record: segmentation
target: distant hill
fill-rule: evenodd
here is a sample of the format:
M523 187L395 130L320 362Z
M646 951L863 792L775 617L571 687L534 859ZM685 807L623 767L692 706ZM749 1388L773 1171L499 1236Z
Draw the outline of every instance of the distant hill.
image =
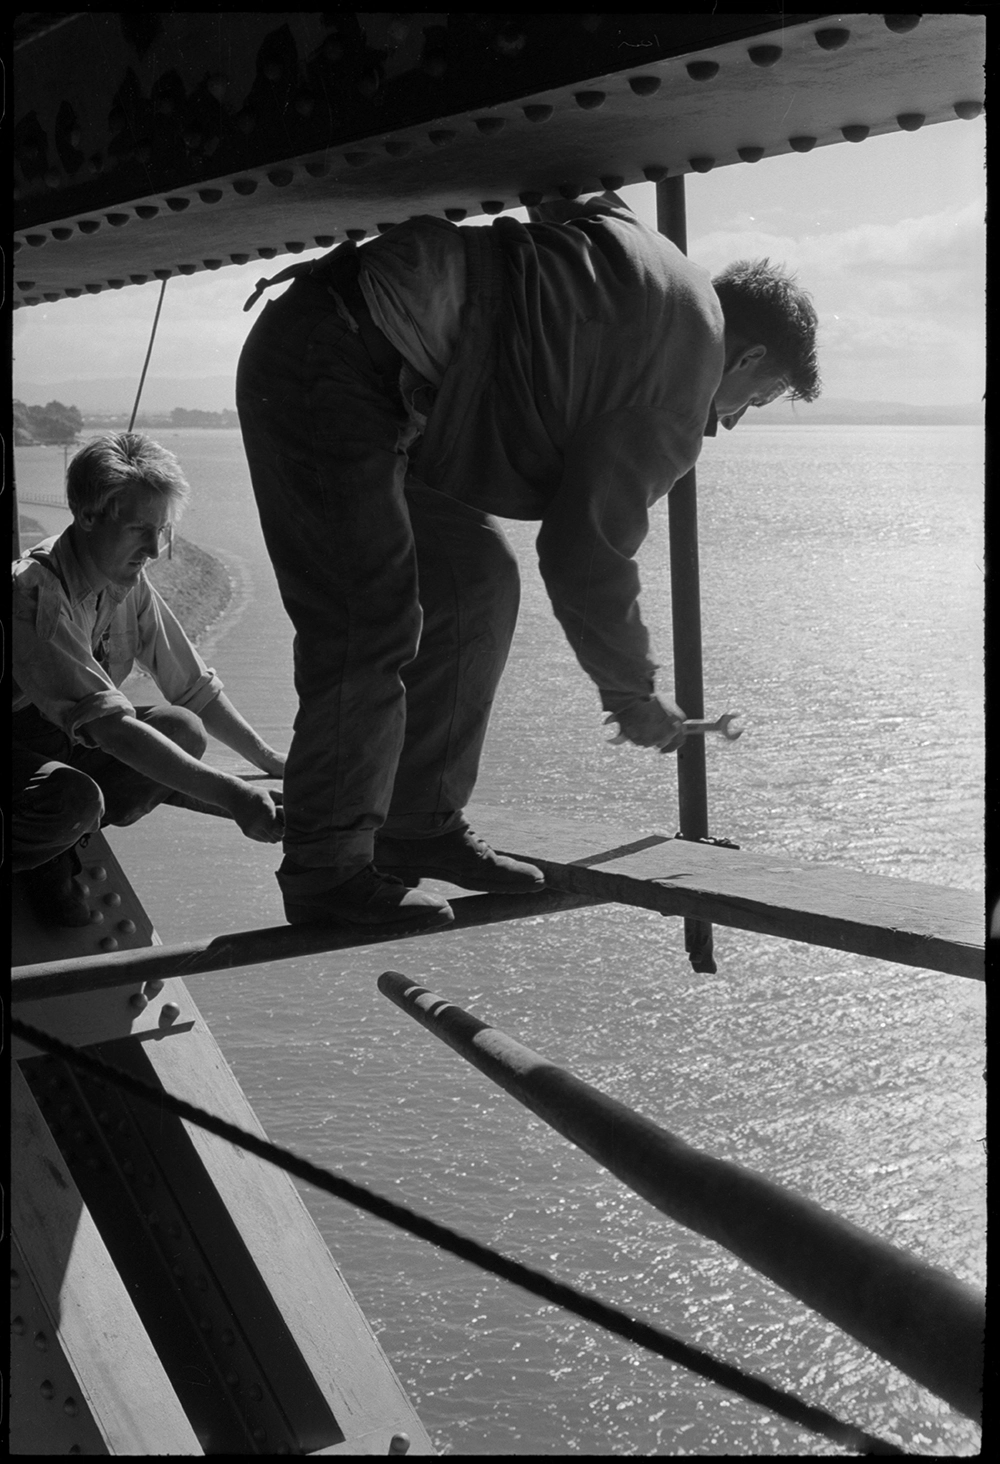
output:
M54 398L74 405L84 414L130 414L135 397L138 380L131 376L120 378L104 378L47 383L16 380L16 394L23 402L43 404ZM232 374L195 379L160 378L150 375L144 385L139 412L161 415L170 413L175 408L216 412L235 409L235 380Z
M982 425L984 418L983 404L923 406L894 402L870 401L822 397L813 404L779 402L770 407L747 414L742 425L798 425ZM16 380L15 392L24 403L43 404L55 399L77 407L84 415L130 413L137 383L132 377L41 383ZM140 404L140 413L167 417L175 409L216 412L235 409L235 385L233 376L223 375L196 379L148 377Z
M769 407L747 413L740 425L774 426L779 425L981 425L985 422L983 404L940 406L921 406L896 402L864 401L821 397L818 401L809 404L781 401Z

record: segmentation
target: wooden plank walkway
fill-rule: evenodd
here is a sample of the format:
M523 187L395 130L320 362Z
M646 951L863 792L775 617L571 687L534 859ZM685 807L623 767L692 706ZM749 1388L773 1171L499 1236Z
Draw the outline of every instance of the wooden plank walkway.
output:
M15 1002L104 989L176 975L187 976L325 952L416 938L450 939L467 928L616 901L675 917L691 916L734 927L974 979L984 979L984 915L982 899L974 894L817 864L803 865L787 859L690 843L655 834L638 838L629 830L478 807L472 811L476 826L495 846L533 859L544 867L549 887L537 896L456 895L453 899L455 925L416 932L392 926L381 930L278 926L76 961L51 960L14 968L13 993Z
M784 856L771 856L670 839L615 860L613 871L579 868L537 857L546 842L534 819L491 811L488 834L494 846L536 861L545 872L550 889L581 894L729 926L974 979L984 979L985 901L972 892L871 874L827 864L804 864ZM553 835L564 849L577 841L564 827Z

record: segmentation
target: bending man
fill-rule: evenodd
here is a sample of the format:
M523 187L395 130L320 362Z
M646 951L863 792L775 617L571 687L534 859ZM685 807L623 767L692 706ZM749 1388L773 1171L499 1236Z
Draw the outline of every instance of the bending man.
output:
M785 393L808 400L816 395L815 314L806 296L766 261L734 267L715 282L613 197L564 208L559 222L499 220L490 228L460 228L430 216L410 220L360 249L348 244L258 285L296 278L284 297L268 305L244 346L236 399L262 527L293 627L298 711L285 785L285 857L278 874L289 920L450 917L446 902L413 887L432 874L471 889L537 889L539 871L497 855L468 829L463 810L474 786L488 718L513 632L518 594L516 565L493 515L539 521L538 550L542 577L571 646L628 741L671 751L682 739L683 710L654 691L654 665L638 607L636 553L648 530L647 512L696 461L704 434Z

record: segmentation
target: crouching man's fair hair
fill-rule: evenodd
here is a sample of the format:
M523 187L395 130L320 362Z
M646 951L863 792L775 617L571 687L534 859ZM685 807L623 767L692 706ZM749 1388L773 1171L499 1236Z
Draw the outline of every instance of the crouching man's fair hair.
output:
M68 467L66 483L67 501L73 515L117 516L117 500L124 491L134 487L143 487L162 496L167 502L171 521L177 521L191 491L176 456L144 434L135 432L115 432L92 439L75 454Z

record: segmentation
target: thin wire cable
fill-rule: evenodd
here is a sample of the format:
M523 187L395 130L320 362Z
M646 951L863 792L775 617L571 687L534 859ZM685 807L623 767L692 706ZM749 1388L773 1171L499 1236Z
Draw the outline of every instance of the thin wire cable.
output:
M77 1049L12 1016L10 1032L99 1080L112 1083L146 1102L207 1130L285 1171L527 1291L746 1398L792 1422L859 1454L898 1455L905 1451L813 1405L600 1300L507 1257L497 1251L306 1160Z
M155 339L167 283L167 279L163 278L154 318L148 347L128 427L129 433L133 429Z

